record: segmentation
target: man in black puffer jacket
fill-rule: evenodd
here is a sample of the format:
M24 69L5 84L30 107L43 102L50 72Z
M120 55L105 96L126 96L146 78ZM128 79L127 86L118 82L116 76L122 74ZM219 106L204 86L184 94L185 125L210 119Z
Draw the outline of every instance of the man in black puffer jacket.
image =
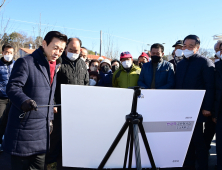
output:
M222 169L222 62L221 58L222 50L222 45L220 45L220 57L219 61L215 63L216 72L215 75L215 83L216 89L215 102L213 118L214 118L214 122L216 122L217 123L216 128L216 142L217 160L217 170ZM216 117L216 121L215 119Z
M191 167L195 168L195 162L197 158L198 170L207 170L208 166L208 154L207 150L203 136L203 122L207 121L207 117L211 116L212 108L213 110L214 96L214 65L212 61L207 58L197 54L200 46L200 39L195 35L189 35L183 40L184 44L183 48L184 58L178 63L176 73L176 89L204 90L206 90L204 98L202 103L197 121L194 130L184 163L184 166ZM187 107L192 107L191 105Z
M81 59L81 46L82 44L80 39L76 38L69 38L67 44L66 49L63 54L62 57L62 64L60 69L57 75L57 82L55 94L55 103L57 104L61 104L61 84L85 85L89 85L89 76L85 62ZM56 166L56 162L58 157L61 153L61 109L59 106L58 108L54 108L54 113L53 131L51 135L50 136L50 151L48 155L46 157L46 164L48 164L48 170L52 167Z

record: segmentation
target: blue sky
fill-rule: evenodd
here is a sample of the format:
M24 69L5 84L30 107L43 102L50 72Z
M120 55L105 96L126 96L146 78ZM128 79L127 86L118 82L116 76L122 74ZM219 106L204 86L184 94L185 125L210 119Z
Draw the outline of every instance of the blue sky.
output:
M82 41L84 46L95 51L99 52L100 34L101 29L103 32L103 41L105 46L109 34L116 36L110 36L113 42L114 51L118 49L119 53L123 51L129 51L136 59L143 50L150 48L145 44L164 43L166 55L173 50L172 46L178 39L182 39L189 34L195 34L199 36L201 40L201 47L206 48L213 48L216 41L211 36L222 33L221 10L222 0L188 0L184 1L178 0L102 0L65 0L61 1L57 0L6 0L6 4L0 12L1 18L5 19L10 18L10 27L9 32L16 31L21 31L25 32L30 36L38 36L38 25L33 23L39 23L41 13L42 33L43 38L45 32L51 30L57 30L67 34L69 37L78 36ZM104 54L104 48L102 48L102 54Z

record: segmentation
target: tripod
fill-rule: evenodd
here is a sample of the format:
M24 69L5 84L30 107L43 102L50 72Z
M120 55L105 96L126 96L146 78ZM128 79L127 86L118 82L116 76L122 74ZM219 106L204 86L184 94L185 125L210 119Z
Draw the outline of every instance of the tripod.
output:
M129 152L128 168L130 169L132 167L132 163L133 143L134 143L135 152L136 164L137 170L141 170L142 169L141 164L141 159L139 141L138 133L138 129L139 129L146 149L148 157L150 161L153 170L157 169L151 152L147 138L145 132L142 122L143 122L143 118L142 115L138 114L137 111L137 100L140 95L141 95L141 91L140 87L136 86L132 89L134 89L134 93L131 111L130 115L126 115L126 121L115 139L105 156L99 166L98 169L103 169L103 168L114 150L122 137L129 126L127 141L126 145L125 156L123 165L123 169L125 169L126 168L128 153Z

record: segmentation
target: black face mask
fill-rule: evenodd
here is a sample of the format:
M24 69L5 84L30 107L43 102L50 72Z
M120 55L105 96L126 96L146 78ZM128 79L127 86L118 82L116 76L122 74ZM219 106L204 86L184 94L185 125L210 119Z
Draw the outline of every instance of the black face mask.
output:
M154 55L155 56L151 56L152 61L151 59L152 63L156 63L160 62L161 58L162 57L158 56Z
M102 65L101 70L102 72L107 73L109 71L110 67L107 65L103 66Z
M113 66L112 67L112 71L113 73L120 68L116 65L115 65Z
M140 64L139 62L139 66L141 69L144 63L142 61Z

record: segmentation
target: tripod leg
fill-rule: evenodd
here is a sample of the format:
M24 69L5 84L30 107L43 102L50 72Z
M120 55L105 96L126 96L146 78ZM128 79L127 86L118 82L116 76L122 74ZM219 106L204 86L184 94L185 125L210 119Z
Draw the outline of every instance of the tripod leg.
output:
M140 151L139 138L138 133L139 129L138 128L138 124L133 124L133 128L134 134L133 132L134 136L134 144L135 152L136 164L137 170L141 170L142 169L141 164L141 158Z
M131 135L130 137L131 133L131 129L129 125L128 133L126 146L125 155L123 169L127 168L126 167L127 160L129 149L129 145L131 138L130 140Z
M133 124L130 123L129 127L131 132L130 136L131 135L130 139L131 138L130 144L129 157L128 168L131 169L132 165L132 160L133 146Z
M137 125L139 125L139 127L143 141L148 155L152 168L153 169L157 169L152 155L148 141L145 133L145 130L144 130L142 122L141 122Z
M108 151L100 164L98 168L99 169L103 169L103 168L105 165L107 161L111 155L117 145L122 137L126 130L129 125L128 122L125 122L123 126L115 139Z

